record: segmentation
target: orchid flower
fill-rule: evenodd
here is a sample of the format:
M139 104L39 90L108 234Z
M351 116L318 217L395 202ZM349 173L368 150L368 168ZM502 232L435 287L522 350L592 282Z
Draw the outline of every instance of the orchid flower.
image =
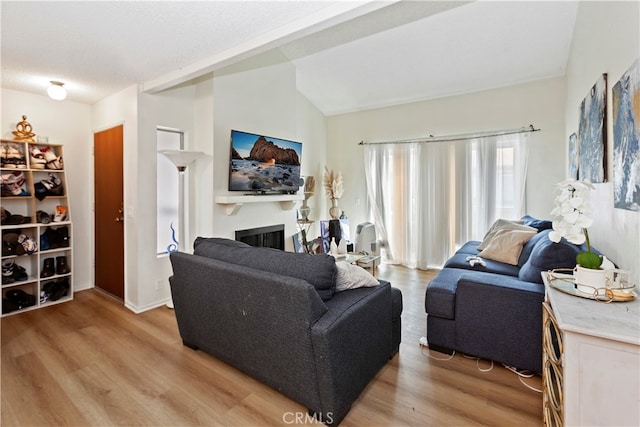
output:
M593 223L593 219L591 215L590 191L595 189L589 180L580 181L571 179L555 184L555 208L550 212L554 219L552 223L553 230L549 233L549 239L557 244L563 237L568 241L579 246L585 242L588 250L578 255L578 264L588 268L598 268L602 260L601 257L591 252L588 229Z

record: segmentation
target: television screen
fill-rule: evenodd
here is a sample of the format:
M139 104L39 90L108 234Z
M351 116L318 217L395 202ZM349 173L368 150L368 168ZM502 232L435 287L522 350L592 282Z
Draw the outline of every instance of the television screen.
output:
M229 186L229 191L243 191L268 193L272 192L289 193L296 193L301 185L300 174L300 164L302 143L245 132L231 130L231 152Z

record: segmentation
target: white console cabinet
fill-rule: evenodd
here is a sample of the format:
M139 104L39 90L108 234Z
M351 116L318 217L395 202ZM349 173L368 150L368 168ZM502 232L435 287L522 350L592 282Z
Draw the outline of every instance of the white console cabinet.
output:
M640 426L640 302L637 298L629 302L615 302L607 303L574 296L560 291L550 285L547 273L543 273L546 291L546 300L544 305L543 346L543 395L545 425L588 426Z

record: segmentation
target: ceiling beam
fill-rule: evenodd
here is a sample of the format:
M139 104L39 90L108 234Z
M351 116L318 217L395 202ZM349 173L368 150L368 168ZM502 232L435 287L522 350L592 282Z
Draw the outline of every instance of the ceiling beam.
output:
M142 92L157 93L176 86L255 55L313 33L347 21L388 6L398 2L400 0L384 1L375 0L356 2L350 1L337 3L278 28L202 60L149 81L142 84Z

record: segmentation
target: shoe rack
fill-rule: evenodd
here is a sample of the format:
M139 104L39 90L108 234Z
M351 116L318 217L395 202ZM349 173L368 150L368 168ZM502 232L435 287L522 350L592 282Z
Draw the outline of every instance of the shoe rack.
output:
M2 193L0 199L2 210L2 279L1 283L2 299L1 317L73 300L72 247L72 224L67 193L67 185L63 161L63 145L28 141L4 140L0 141L1 154Z

